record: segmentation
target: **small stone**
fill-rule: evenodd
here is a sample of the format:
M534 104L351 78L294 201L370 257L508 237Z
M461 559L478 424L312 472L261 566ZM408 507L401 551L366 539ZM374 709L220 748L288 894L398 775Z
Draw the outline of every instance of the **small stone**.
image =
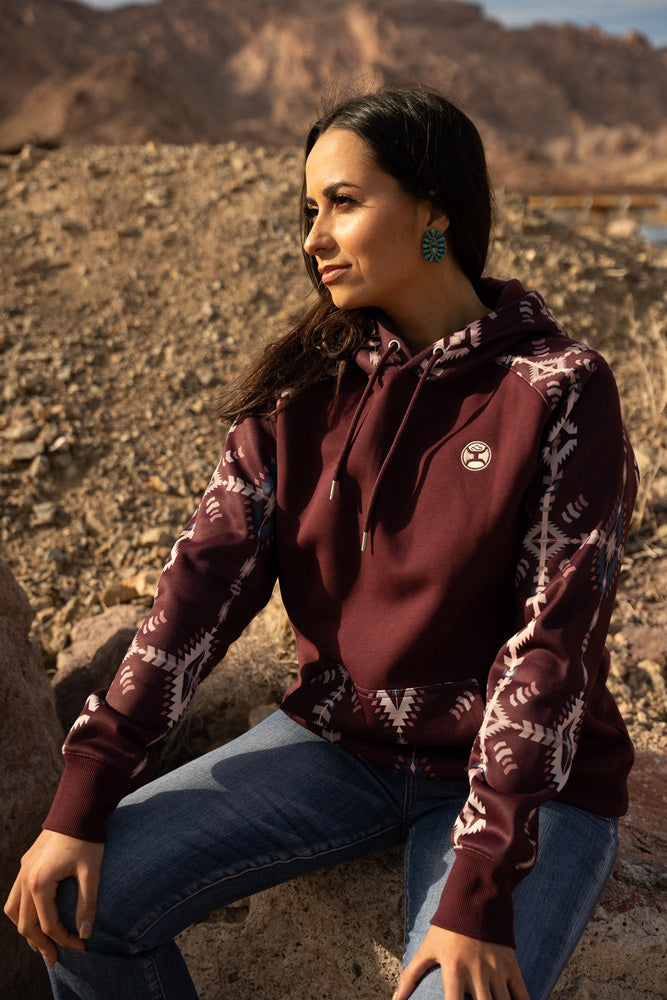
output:
M108 527L104 521L94 512L88 509L84 511L84 523L87 529L88 529L97 535L107 535L109 531Z
M47 553L47 561L54 564L55 568L59 570L70 561L70 557L67 553L57 547L51 547Z
M55 502L47 501L36 504L33 509L33 524L45 526L53 524L56 519L58 508Z
M15 464L21 464L33 461L37 456L42 455L44 448L44 443L41 441L20 441L14 448L12 452L12 462Z
M151 475L147 481L146 485L153 490L161 494L166 494L170 492L171 486L163 479L156 475Z
M627 217L625 218L619 218L611 220L607 225L607 232L613 239L625 239L637 235L639 231L639 225L634 219Z
M140 545L145 546L166 546L170 548L174 541L174 533L159 527L154 527L146 530L140 535Z
M144 570L127 577L123 580L123 585L134 589L137 596L141 598L146 597L152 597L155 593L160 575L160 571L148 570Z
M24 423L12 429L7 432L7 437L17 442L23 442L32 441L37 438L40 428L38 424L32 422L30 423Z
M169 190L166 186L158 186L153 188L148 189L145 193L143 201L144 205L152 207L165 207L171 201L171 194Z
M40 479L47 475L50 469L49 461L44 454L40 454L35 457L31 463L28 471L31 478L36 479Z
M102 592L101 599L103 605L108 608L121 604L128 604L136 600L137 594L134 587L123 584L115 583L108 587Z
M70 443L66 436L60 434L49 447L49 452L55 455L69 452L70 448Z

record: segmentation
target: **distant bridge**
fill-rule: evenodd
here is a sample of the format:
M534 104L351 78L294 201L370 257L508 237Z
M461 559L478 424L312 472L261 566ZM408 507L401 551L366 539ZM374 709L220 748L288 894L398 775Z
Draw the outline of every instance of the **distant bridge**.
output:
M582 221L601 222L614 218L631 217L640 223L661 225L667 224L667 193L624 193L626 194L554 195L530 195L527 199L528 208L541 210L556 218L566 221Z

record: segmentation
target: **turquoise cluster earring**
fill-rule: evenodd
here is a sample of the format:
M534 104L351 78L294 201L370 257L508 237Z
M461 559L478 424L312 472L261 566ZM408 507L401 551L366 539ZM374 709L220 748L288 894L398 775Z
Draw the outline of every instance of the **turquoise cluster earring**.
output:
M431 228L424 233L421 244L422 253L426 261L432 263L436 263L442 260L447 250L447 244L444 234L435 228Z

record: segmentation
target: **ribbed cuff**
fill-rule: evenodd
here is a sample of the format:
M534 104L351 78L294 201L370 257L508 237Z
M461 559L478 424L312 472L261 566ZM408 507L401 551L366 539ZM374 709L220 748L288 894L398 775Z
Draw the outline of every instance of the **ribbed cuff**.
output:
M66 755L65 768L49 812L43 824L43 828L88 841L102 843L106 841L105 823L127 790L120 775L109 769L108 765L89 757Z
M497 867L491 859L475 852L460 851L445 885L438 908L431 921L436 926L480 940L515 947L513 924L513 907L510 881L506 870Z

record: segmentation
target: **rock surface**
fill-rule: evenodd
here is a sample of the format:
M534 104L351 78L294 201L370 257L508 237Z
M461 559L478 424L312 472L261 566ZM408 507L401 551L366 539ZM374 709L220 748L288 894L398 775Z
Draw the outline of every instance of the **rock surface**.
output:
M3 685L0 725L0 786L2 790L2 809L0 815L0 897L4 903L18 870L20 858L38 834L62 770L59 748L64 736L56 716L53 695L43 668L38 649L28 637L32 615L26 594L16 582L7 565L0 561L0 675ZM47 979L42 960L25 946L19 947L14 928L4 916L0 921L1 984L3 1000L40 1000L48 995Z
M80 621L72 628L69 645L58 654L56 662L56 672L52 680L58 717L65 731L69 729L79 714L88 695L97 688L108 687L118 668L146 611L144 607L131 604L119 604L92 618Z
M403 932L402 855L399 847L296 880L220 910L208 920L189 929L178 940L201 1000L254 1000L259 997L274 997L280 1000L377 1000L391 997L399 974Z
M0 0L0 37L5 41L0 69L0 150L17 151L27 142L48 146L95 143L255 141L278 146L299 143L317 112L322 91L419 79L455 95L480 125L497 174L505 187L520 191L626 190L628 185L664 191L667 158L665 95L667 91L667 49L657 50L638 34L616 39L596 29L541 25L511 30L485 15L483 5L442 0L346 0L336 5L307 3L303 0L172 0L99 12L69 0Z
M667 996L667 834L665 824L667 801L667 753L643 751L638 754L630 779L630 810L621 822L619 859L600 903L579 945L552 995L553 1000L624 1000L630 995L636 1000L658 1000Z

